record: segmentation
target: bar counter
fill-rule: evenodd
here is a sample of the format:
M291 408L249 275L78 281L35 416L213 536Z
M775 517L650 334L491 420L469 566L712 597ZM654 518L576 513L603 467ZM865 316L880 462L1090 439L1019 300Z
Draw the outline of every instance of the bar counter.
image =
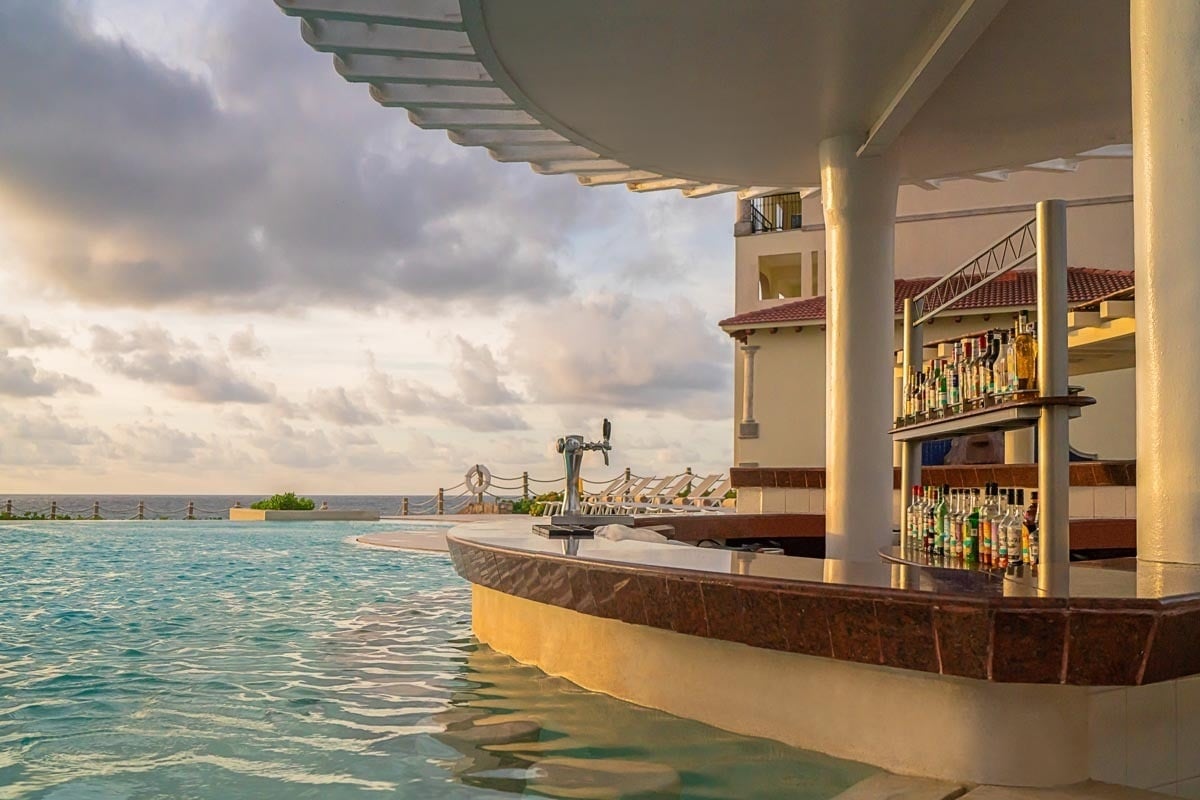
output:
M767 649L1001 683L1035 683L1086 686L1135 686L1200 674L1200 649L1192 645L1200 635L1200 570L1191 567L1144 564L1130 558L1072 564L1065 592L1055 596L1040 592L1035 574L969 571L926 564L879 561L860 563L643 542L582 541L576 556L562 556L561 544L531 534L529 517L455 528L448 539L454 567L469 582L506 594L594 616Z

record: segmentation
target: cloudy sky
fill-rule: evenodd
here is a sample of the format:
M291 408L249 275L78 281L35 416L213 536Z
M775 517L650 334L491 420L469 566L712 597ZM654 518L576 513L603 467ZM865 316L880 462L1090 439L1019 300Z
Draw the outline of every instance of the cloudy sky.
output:
M552 439L564 432L596 433L605 414L614 418L614 468L587 462L593 476L628 464L641 471L724 470L729 465L732 346L714 324L732 308L731 198L684 200L677 194L632 195L622 187L584 189L571 176L541 176L411 126L403 111L376 106L362 85L345 84L269 0L4 0L0 10L0 488L8 492L205 492L416 493L459 481L468 463L485 462L498 474L558 474Z

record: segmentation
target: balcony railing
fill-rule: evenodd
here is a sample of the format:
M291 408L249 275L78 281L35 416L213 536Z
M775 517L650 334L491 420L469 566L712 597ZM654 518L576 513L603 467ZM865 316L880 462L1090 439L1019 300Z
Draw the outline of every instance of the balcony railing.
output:
M750 213L751 233L757 233L800 229L802 224L802 195L798 193L787 193L753 198L750 202Z

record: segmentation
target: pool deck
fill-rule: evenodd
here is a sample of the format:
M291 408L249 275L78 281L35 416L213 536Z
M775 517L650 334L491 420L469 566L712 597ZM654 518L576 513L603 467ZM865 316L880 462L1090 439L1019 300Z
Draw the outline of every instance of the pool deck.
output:
M512 519L512 515L426 515L384 518L384 521L402 521L411 527L400 530L371 533L356 537L355 541L365 546L423 552L438 553L448 553L446 534L455 527L465 524L491 522L499 520ZM427 529L416 529L415 523L430 523Z

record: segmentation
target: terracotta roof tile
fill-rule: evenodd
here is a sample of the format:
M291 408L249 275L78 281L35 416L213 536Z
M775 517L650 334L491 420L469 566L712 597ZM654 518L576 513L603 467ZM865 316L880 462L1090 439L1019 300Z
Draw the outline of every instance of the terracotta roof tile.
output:
M1002 276L951 306L948 311L980 310L994 308L1035 306L1036 302L1036 283L1034 270L1015 270ZM1087 303L1133 286L1133 271L1128 271L1072 267L1068 269L1068 304ZM826 304L824 295L781 304L736 315L721 321L719 325L723 327L736 327L774 323L791 323L825 320ZM916 296L937 281L938 276L895 280L895 314L901 315L904 300Z

